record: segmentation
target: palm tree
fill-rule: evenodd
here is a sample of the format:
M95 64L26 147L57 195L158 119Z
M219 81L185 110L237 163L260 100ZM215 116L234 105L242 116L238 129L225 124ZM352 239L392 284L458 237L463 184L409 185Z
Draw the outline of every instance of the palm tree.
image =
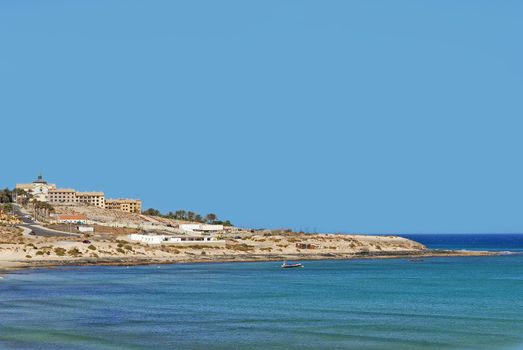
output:
M206 219L207 223L211 224L217 220L217 215L212 213L210 213L206 215Z
M44 212L46 217L49 217L50 214L55 212L54 207L48 203L44 203Z
M38 218L40 216L41 210L41 206L42 202L38 201L32 201L31 203L30 201L32 208L33 212L35 217Z
M34 199L34 197L31 193L26 191L22 189L15 189L15 191L14 191L17 203L18 203L25 207Z
M0 192L0 203L11 203L12 201L12 192L7 188L6 188L1 191Z
M187 220L189 221L193 221L195 216L195 213L191 211L188 211L187 214Z
M141 213L145 215L156 216L161 216L161 214L159 210L152 208L150 208L146 210Z

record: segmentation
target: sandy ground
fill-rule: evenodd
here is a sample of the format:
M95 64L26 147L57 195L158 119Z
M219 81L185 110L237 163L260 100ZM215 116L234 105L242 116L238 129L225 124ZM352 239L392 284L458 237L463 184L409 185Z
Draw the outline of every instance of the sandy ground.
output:
M77 205L53 205L56 214L83 214L87 216L89 220L97 221L103 224L108 224L115 223L123 225L130 224L135 224L153 223L161 225L167 225L176 226L182 223L193 223L188 221L169 219L166 218L149 216L135 213L129 213L117 210L103 209L95 206Z
M182 246L174 244L170 245L148 245L128 241L126 235L97 235L74 237L40 237L25 235L21 229L14 227L0 227L0 269L5 270L16 268L68 265L127 265L173 263L243 261L304 260L370 258L414 257L433 256L463 256L492 254L487 252L439 252L427 250L422 244L403 238L392 236L380 236L313 234L256 235L239 239L231 239L225 238L225 242L211 246L199 245ZM89 243L83 242L89 239Z
M94 206L89 206L81 204L75 204L73 205L53 205L56 214L82 214L87 216L88 220L95 223L95 230L99 232L119 234L141 233L145 228L148 232L155 231L162 231L166 233L171 233L175 232L184 233L178 229L180 224L199 224L199 222L170 219L161 217L144 215L135 213L129 213L116 210L104 209ZM254 232L254 230L228 226L225 231L230 235L243 234ZM60 224L55 223L53 219L49 218L49 222L53 223L53 226L60 226ZM70 231L69 227L64 231Z

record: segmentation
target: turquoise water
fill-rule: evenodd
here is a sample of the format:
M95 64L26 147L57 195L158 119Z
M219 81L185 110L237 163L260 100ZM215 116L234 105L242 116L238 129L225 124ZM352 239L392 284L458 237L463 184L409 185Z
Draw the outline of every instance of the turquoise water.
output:
M279 269L277 263L194 264L132 267L89 267L26 271L8 275L0 283L0 349L314 349L523 349L523 255L511 255L495 257L463 258L437 258L414 262L407 260L306 261L304 269ZM439 242L446 247L470 248L466 243L446 244ZM513 242L512 251L521 250L522 245Z

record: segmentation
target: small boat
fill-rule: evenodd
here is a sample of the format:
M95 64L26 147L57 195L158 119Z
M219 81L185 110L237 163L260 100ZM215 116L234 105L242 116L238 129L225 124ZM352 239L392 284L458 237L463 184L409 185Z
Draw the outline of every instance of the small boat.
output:
M281 268L301 268L304 266L301 263L289 264L288 265L287 261L283 261L285 262L281 265Z

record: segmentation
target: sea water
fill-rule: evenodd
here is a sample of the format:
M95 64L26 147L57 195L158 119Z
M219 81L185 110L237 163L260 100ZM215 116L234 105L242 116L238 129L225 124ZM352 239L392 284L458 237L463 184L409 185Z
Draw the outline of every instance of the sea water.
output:
M329 261L304 261L305 269L281 269L278 262L246 263L190 264L130 267L90 267L26 270L6 275L0 282L0 349L384 349L523 349L523 255L512 254L507 256L452 258L431 258L415 261L400 259ZM517 235L444 235L421 235L413 238L434 248L443 249L495 250L523 252L523 236Z

